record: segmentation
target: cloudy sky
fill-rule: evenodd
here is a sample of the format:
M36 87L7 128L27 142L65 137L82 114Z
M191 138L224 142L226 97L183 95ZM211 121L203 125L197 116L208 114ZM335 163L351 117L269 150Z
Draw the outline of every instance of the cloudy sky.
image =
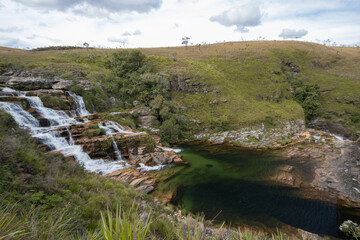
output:
M181 45L181 39L185 36L190 37L189 43L196 44L229 41L256 40L270 40L293 39L323 43L324 40L330 39L332 44L360 44L360 0L0 0L0 46L5 46L19 48L30 48L60 45L81 45L86 42L95 47L124 47L129 48L146 47L177 46Z

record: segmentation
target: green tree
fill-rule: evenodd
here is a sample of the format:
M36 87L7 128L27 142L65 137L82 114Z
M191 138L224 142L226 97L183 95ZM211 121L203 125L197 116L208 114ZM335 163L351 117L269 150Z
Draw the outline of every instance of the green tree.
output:
M162 141L167 143L172 144L178 142L181 136L181 132L180 127L177 123L175 118L171 118L171 119L164 121L160 128L160 132Z
M106 63L107 67L114 70L118 77L125 77L131 73L137 71L144 66L145 56L141 51L137 50L123 50L125 51L120 51L116 53L114 53Z

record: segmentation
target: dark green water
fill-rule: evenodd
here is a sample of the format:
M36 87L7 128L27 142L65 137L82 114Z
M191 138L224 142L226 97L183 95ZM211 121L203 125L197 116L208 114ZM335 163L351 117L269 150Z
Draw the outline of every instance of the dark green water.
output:
M343 237L338 229L341 222L348 219L359 220L346 209L342 209L335 205L320 201L310 200L299 197L298 190L293 188L276 185L266 180L274 173L277 166L290 163L274 152L266 152L246 150L224 145L195 145L191 146L181 146L183 159L190 165L163 183L159 184L158 189L164 191L176 188L176 196L171 202L194 213L204 213L207 219L212 219L216 216L216 221L223 221L234 226L245 224L274 230L283 226L288 225L318 234L339 237ZM295 167L295 171L301 171L305 174L311 166L302 163L290 162Z

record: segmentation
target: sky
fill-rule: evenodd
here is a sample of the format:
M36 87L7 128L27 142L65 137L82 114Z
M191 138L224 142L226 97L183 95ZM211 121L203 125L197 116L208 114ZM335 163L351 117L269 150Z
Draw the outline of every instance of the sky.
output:
M228 41L273 40L294 40L314 42L331 45L360 45L360 0L0 0L0 46L28 49L50 46L82 46L86 42L92 47L117 48L159 47L180 46L184 37L190 38L188 44L201 44Z

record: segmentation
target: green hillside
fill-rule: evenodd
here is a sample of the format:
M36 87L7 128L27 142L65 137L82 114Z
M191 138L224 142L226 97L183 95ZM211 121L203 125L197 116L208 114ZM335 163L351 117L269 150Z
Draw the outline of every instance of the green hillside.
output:
M326 119L331 124L339 124L344 127L343 133L355 137L359 136L360 118L360 67L360 50L356 48L330 47L311 43L287 41L261 41L259 42L234 42L200 46L164 48L138 49L146 55L146 69L141 73L152 72L152 81L167 82L181 82L186 85L186 90L172 91L170 97L175 105L190 119L197 119L195 129L211 128L215 131L240 128L262 122L274 124L294 119L307 119L307 123L316 118ZM111 69L105 67L112 57L112 53L125 50L83 49L73 49L34 51L0 48L0 60L3 71L11 69L18 71L26 69L44 77L61 77L65 79L84 79L102 83L96 91L97 98L104 98L109 95L118 96L108 84L114 84L115 78ZM138 92L140 102L147 107L157 94L141 98L143 92L140 88ZM92 100L96 110L108 110L107 104ZM114 108L122 109L127 108L125 99ZM130 88L131 82L148 81L144 77L134 81L126 82L126 88ZM136 100L135 94L128 102Z

